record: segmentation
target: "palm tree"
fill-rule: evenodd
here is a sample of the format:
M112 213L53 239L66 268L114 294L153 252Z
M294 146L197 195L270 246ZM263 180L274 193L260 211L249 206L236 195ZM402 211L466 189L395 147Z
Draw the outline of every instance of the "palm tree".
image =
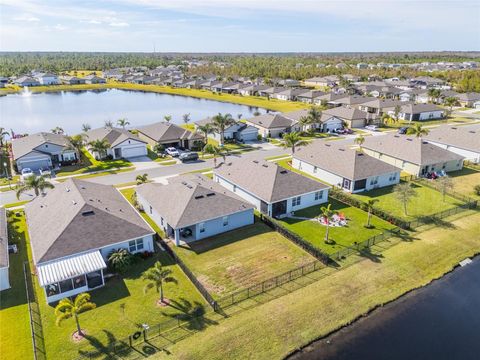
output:
M144 173L146 174L141 175L137 175L136 180L137 185L140 185L145 183L148 182L148 174Z
M142 279L149 282L144 288L145 294L149 289L154 288L156 289L157 293L160 292L160 302L164 303L163 286L164 282L168 283L169 282L177 283L177 280L171 275L172 271L169 269L164 269L158 260L152 267L145 271L142 275Z
M171 121L172 117L171 115L165 115L164 118L164 120L168 123Z
M428 90L427 93L430 99L433 103L436 103L438 99L441 94L441 91L438 89L434 89L432 88Z
M204 142L206 146L208 143L208 134L210 134L214 132L213 126L211 124L207 123L208 124L200 125L196 129L204 134Z
M103 140L98 139L90 142L87 144L90 146L90 150L93 152L97 152L99 155L100 159L103 159L106 155L107 151L110 147L110 145L106 139L101 139Z
M83 123L85 124L82 124L82 132L86 133L87 132L91 130L91 126L87 123Z
M113 126L113 122L110 120L105 120L104 122L104 126L108 128L112 128Z
M330 205L329 203L327 207L323 206L321 208L322 218L323 216L326 220L326 231L324 240L326 244L327 243L329 242L329 224L334 214L338 213L337 212L331 209L331 203Z
M122 119L117 120L117 125L121 126L124 130L126 127L126 126L130 125L130 123L126 118L122 118Z
M97 305L90 301L90 294L86 293L82 293L77 295L74 301L69 298L65 298L61 300L55 308L56 321L56 325L59 326L63 320L74 317L76 323L78 335L84 335L80 326L78 314L95 308Z
M190 121L190 113L187 113L182 116L182 117L185 124L188 124Z
M395 121L396 123L399 119L399 115L401 111L401 107L398 105L397 104L394 108L394 109L393 117Z
M360 147L361 148L365 141L365 137L361 135L359 135L354 139L354 143Z
M303 116L299 119L298 123L301 125L302 131L306 132L305 131L308 125L312 124L311 118L308 116Z
M452 180L448 176L444 176L439 178L436 180L436 183L440 192L441 192L443 199L444 203L445 201L445 197L449 190L453 190L454 186L454 184Z
M403 204L404 212L405 215L407 215L407 205L410 200L414 197L417 196L417 192L412 188L410 183L406 182L395 185L394 190L395 197Z
M127 269L133 262L133 256L127 249L123 248L118 248L120 249L115 249L110 252L108 256L108 263L111 268L115 271L120 273L124 273Z
M235 122L231 115L227 113L227 114L223 115L219 113L213 117L212 122L213 126L215 129L218 134L219 132L220 138L220 146L224 146L224 132L227 127L234 124Z
M290 133L286 133L282 136L284 141L282 146L285 148L291 148L293 154L295 153L296 147L309 145L307 144L309 143L305 140L301 139L301 137L298 132L294 132Z
M54 127L56 128L51 129L51 132L54 134L64 134L64 129L58 126Z
M407 133L409 135L413 135L417 138L422 138L422 136L427 135L429 134L429 130L425 128L423 128L421 124L417 123L415 123L413 127L408 128Z
M43 193L45 189L50 189L54 188L54 185L46 180L43 176L37 176L33 175L28 177L24 180L23 184L17 186L16 193L17 199L19 199L21 194L25 192L30 190L34 190L35 196L38 197L42 193Z
M453 108L457 103L457 99L454 97L447 97L444 101L445 105L450 107L449 108L450 112L452 112Z
M217 165L217 156L223 156L225 162L225 155L222 150L218 147L212 144L208 144L204 146L203 151L205 153L213 155L214 163L215 168Z
M6 145L6 143L4 143L5 139L5 136L10 136L10 134L5 128L1 127L0 128L0 148L3 148L4 144Z
M81 157L82 152L81 152L84 145L84 135L80 134L76 135L68 137L69 143L69 148L70 148L76 151L79 157L79 161L81 162L82 155Z
M368 228L372 227L371 226L370 221L371 223L371 213L373 209L374 204L380 201L377 199L371 199L366 201L368 215L367 216L367 222L365 227Z
M314 124L313 125L320 123L322 112L319 107L315 106L312 106L309 110L307 114L307 116L310 120L310 124Z

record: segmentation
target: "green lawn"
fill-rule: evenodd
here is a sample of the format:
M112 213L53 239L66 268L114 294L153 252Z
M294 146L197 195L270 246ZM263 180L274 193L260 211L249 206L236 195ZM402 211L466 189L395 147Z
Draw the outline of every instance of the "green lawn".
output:
M97 305L96 309L80 314L81 327L86 329L89 338L77 344L72 341L70 337L75 330L75 325L72 319L67 320L59 327L55 325L54 308L46 303L43 289L36 287L40 308L47 356L56 359L69 359L76 356L78 349L93 351L97 348L108 345L110 334L115 339L123 339L138 330L144 324L154 325L164 323L168 327L177 323L171 317L191 310L191 306L202 306L207 312L209 309L202 297L181 270L165 252L159 250L155 255L134 265L124 276L117 275L107 281L105 287L92 291L92 301ZM154 261L160 261L164 266L172 271L172 276L177 279L177 284L169 283L164 285L165 296L172 301L172 305L160 308L155 304L159 296L155 291L144 293L145 282L141 278L141 273L153 265ZM4 323L12 334L8 334L7 338L10 342L15 341L7 351L15 351L16 356L4 358L29 358L17 356L17 351L23 351L23 342L27 341L29 346L30 337L15 338L15 334L25 334L24 326L29 326L21 307L14 313L15 307L11 311L6 313L6 319L21 318L25 320L12 323ZM16 227L11 236L19 237L23 243L20 254L25 254L25 243L29 244L28 235L25 236L26 224L23 216L16 219ZM16 295L10 302L15 302L22 307L21 290ZM16 281L22 283L23 272L13 272ZM0 314L3 318L3 300ZM4 342L2 339L2 356Z
M125 159L109 160L98 161L83 147L81 156L82 164L67 166L62 167L58 172L57 170L57 176L64 176L80 174L91 172L100 171L107 171L113 169L120 168L129 167L133 166L131 162Z
M177 253L205 287L214 297L221 297L229 293L255 284L315 260L314 258L278 233L273 231L263 223L259 222L252 225L223 234L195 242L187 246L172 246L173 250Z
M476 170L466 167L465 167L460 171L450 173L451 178L454 184L454 191L474 199L480 200L480 196L474 192L474 185L480 185L480 171Z
M25 226L23 216L18 217L12 212L8 216L9 239L9 244L16 244L18 248L18 253L9 255L9 266L10 282L11 288L0 293L0 351L2 359L29 359L33 358L33 350L30 332L29 317L25 286L23 271L23 263L28 260L27 252Z
M324 239L327 227L316 221L285 218L280 221L286 228L299 235L326 254L332 254L346 247L352 246L354 242L361 243L369 238L382 233L389 229L395 228L393 225L379 218L372 216L371 222L372 228L365 228L367 217L367 213L357 208L347 205L330 198L329 202L332 206L331 208L339 213L343 213L347 219L347 226L341 227L329 227L329 238L334 240L336 244L325 244ZM320 205L300 210L295 212L295 216L311 218L315 218L321 215Z
M393 191L393 187L386 187L352 195L360 200L365 202L371 199L375 199L380 200L374 206L404 220L411 220L453 208L463 203L449 196L445 196L445 201L443 201L441 193L431 188L419 185L415 183L411 183L416 192L417 196L410 201L407 206L407 216L404 212L403 205L396 197Z

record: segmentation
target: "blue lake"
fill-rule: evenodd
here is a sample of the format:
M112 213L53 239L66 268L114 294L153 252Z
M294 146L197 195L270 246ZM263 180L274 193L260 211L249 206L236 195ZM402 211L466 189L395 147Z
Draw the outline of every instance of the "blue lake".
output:
M20 94L14 94L0 97L0 119L1 127L12 129L18 133L33 133L41 131L48 131L57 126L62 127L67 133L72 134L80 132L82 123L89 123L93 128L102 126L107 119L115 122L120 118L127 118L131 128L163 120L165 115L172 115L172 123L183 124L182 114L190 113L191 122L200 120L218 113L230 113L236 120L241 113L242 118L252 117L255 110L264 113L264 109L235 104L175 95L113 89L108 90L55 92L49 93L34 93L27 96Z

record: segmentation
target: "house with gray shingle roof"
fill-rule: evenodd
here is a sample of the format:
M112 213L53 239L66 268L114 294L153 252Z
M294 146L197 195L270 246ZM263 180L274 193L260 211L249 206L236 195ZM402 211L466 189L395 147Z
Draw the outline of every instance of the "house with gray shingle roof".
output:
M100 159L101 157L111 155L114 159L125 158L130 158L142 156L147 156L147 142L125 129L105 126L107 127L104 127L91 130L85 133L87 145L86 148L96 159ZM102 155L92 150L92 147L88 144L98 140L105 140L110 146L106 153Z
M37 86L41 85L39 81L36 79L32 77L26 76L21 76L13 81L13 83L19 86L24 86L22 87L29 86Z
M359 128L364 127L368 119L372 118L367 113L356 108L348 107L344 106L340 106L329 109L323 111L321 119L322 123L328 124L327 128L323 131L334 130L338 128L342 128L344 124L348 128ZM338 122L340 122L340 126L339 126Z
M299 131L300 127L296 125L296 121L290 119L286 117L282 114L276 113L266 113L246 120L246 124L254 127L258 129L258 133L264 138L274 137L282 137L283 134L293 131Z
M394 134L385 134L387 135L366 137L362 149L366 154L399 168L410 174L418 176L425 176L429 173L434 172L443 171L447 172L461 170L463 167L464 156L459 155L430 143L424 139L406 135Z
M5 290L10 288L9 273L9 262L8 239L8 230L6 212L6 208L0 208L0 291Z
M139 138L146 142L153 147L158 144L168 147L172 146L190 149L197 146L197 143L203 141L203 135L196 132L192 132L172 123L166 122L157 122L137 129Z
M281 167L271 162L256 160L240 159L214 169L214 181L231 191L252 204L263 213L275 217L282 217L294 211L327 202L329 186L316 181Z
M35 171L45 168L51 169L63 165L68 165L79 160L79 155L72 146L66 135L41 132L12 140L12 151L16 167L19 172L25 168L29 168Z
M397 184L400 179L400 169L368 155L359 150L336 144L331 142L321 141L317 141L305 147L298 149L293 156L292 165L295 168L311 175L326 183L339 187L348 192L354 193Z
M177 246L183 243L189 243L249 225L254 224L254 206L210 179L200 174L193 174L171 178L167 185L155 183L143 184L137 188L137 198L144 210L157 224L163 230L165 234L173 240Z
M236 140L241 142L250 141L256 141L258 136L258 129L255 127L244 123L239 121L236 121L231 125L224 129L224 140ZM198 132L198 127L204 125L209 124L213 126L213 118L210 117L205 119L195 122L195 127ZM215 131L207 135L214 139L218 142L220 142L220 132Z
M412 121L420 121L440 119L444 117L445 110L437 105L427 103L421 104L410 104L412 103L400 106L399 118L403 120ZM394 115L395 108L385 109L386 112L391 115Z
M458 100L459 104L464 107L474 107L474 104L478 103L480 100L480 93L472 92L468 92L470 93L461 93L455 96Z
M154 232L151 228L119 191L115 187L76 179L70 179L58 185L42 197L37 197L25 206L25 211L36 273L40 286L44 288L47 302L54 302L67 297L104 286L104 271L109 254L115 249L125 249L132 253L154 251L153 242Z

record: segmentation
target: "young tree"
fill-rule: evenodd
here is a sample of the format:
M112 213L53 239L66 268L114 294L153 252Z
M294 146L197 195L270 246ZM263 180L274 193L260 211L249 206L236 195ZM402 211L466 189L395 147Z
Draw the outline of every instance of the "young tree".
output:
M80 326L79 319L79 314L81 313L95 308L97 305L90 301L90 294L86 293L82 293L77 295L74 301L69 298L65 298L59 301L58 305L55 307L56 325L60 326L61 322L69 318L74 317L76 323L78 335L82 336L84 335Z
M312 106L309 110L307 114L307 116L310 120L310 124L317 124L320 122L322 114L322 112L320 108L316 106Z
M215 168L217 165L217 156L223 156L224 162L225 160L225 155L223 151L218 147L212 144L208 144L204 146L203 151L205 153L213 155L214 163Z
M130 123L126 118L122 118L122 119L117 120L117 125L121 126L124 130L126 127L126 126L130 125Z
M366 202L368 215L367 213L367 219L366 228L370 228L371 226L371 218L373 207L375 203L379 202L379 200L377 199L371 199Z
M127 249L123 248L114 249L109 253L108 257L108 261L109 267L115 271L120 273L124 273L133 262L134 260L133 256Z
M395 121L396 123L399 119L399 115L401 111L401 107L398 105L397 104L394 108L393 119L394 117Z
M414 197L418 195L414 188L412 188L411 184L408 182L404 182L406 183L402 183L395 185L394 190L395 197L403 204L404 214L407 215L407 205L410 200Z
M422 138L422 136L427 135L429 134L429 130L425 128L423 128L421 124L417 123L415 123L413 127L408 128L407 133L409 135L413 135L417 138Z
M329 243L329 224L332 219L333 215L335 215L337 212L331 209L331 204L328 204L328 206L322 206L321 209L321 214L324 219L325 217L326 223L326 230L325 237L324 239L325 243Z
M25 179L23 184L18 185L16 189L16 196L18 200L21 194L27 191L33 190L37 198L42 192L43 193L45 189L50 189L54 188L54 185L46 180L43 176L38 176L32 175Z
M112 128L113 126L113 122L110 120L105 120L104 122L104 126L107 128Z
M444 176L439 178L435 181L438 187L438 188L442 195L443 200L445 203L445 197L449 190L453 190L454 186L454 184L451 178L447 176Z
M428 90L427 93L429 97L431 102L436 103L441 94L441 90L432 88Z
M456 98L454 97L447 97L444 101L445 105L449 107L450 113L452 112L453 108L457 103L458 102Z
M93 152L97 152L99 155L100 159L102 159L106 156L107 152L107 151L110 147L110 145L106 139L101 140L100 139L89 142L88 145L90 146L90 150Z
M190 113L187 113L182 116L182 117L185 124L188 124L190 121Z
M197 126L197 130L200 132L204 134L204 141L205 147L208 143L208 135L214 132L214 129L212 125L208 123L206 124Z
M4 147L4 145L6 145L5 141L5 137L10 135L10 134L5 128L1 127L0 128L0 149Z
M354 139L354 143L360 147L361 149L362 147L362 146L365 141L365 137L361 135L359 135Z
M160 302L164 303L163 283L169 283L167 282L177 283L177 280L170 274L172 273L170 269L164 269L158 260L154 265L154 266L145 271L142 275L142 279L149 282L144 288L145 294L149 289L155 288L160 294Z
M82 149L84 145L84 135L80 134L68 137L70 143L69 148L70 148L76 151L79 157L79 162L82 162Z
M305 132L308 126L308 125L312 124L311 119L309 116L302 116L299 120L298 122L301 126L302 131Z
M64 129L58 126L54 127L56 128L51 129L51 132L54 134L64 134Z
M136 180L137 185L140 185L145 183L148 182L148 174L144 173L146 174L141 175L137 175Z
M294 132L290 133L286 133L282 136L284 141L282 146L285 148L290 148L292 151L292 155L294 154L297 147L301 146L305 146L309 144L307 141L301 139L301 138L298 132Z
M83 123L85 124L82 124L82 132L86 133L87 132L91 130L91 126L87 123Z
M164 120L168 123L172 120L172 116L170 115L165 115L164 118Z
M227 113L227 114L223 115L219 113L213 117L213 126L215 130L220 136L220 146L224 146L224 135L225 129L231 125L233 125L235 122L231 115Z

